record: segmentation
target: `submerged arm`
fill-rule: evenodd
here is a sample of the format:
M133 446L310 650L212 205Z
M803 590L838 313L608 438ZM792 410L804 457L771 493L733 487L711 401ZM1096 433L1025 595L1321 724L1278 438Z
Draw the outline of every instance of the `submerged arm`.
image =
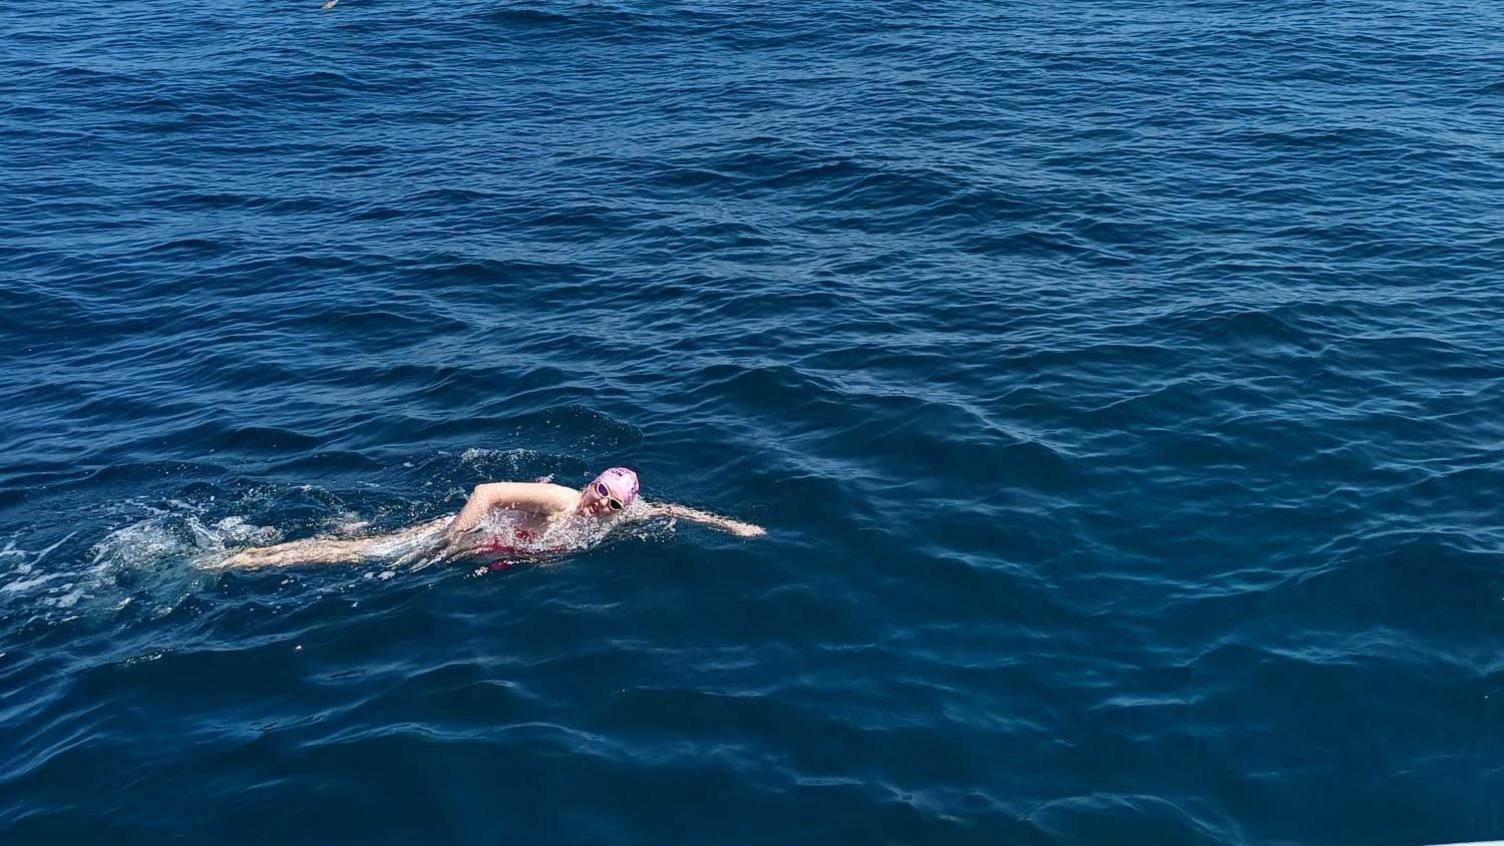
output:
M750 537L763 535L767 533L762 527L720 516L686 506L671 504L648 503L648 517L667 517L685 519L723 530L740 537Z

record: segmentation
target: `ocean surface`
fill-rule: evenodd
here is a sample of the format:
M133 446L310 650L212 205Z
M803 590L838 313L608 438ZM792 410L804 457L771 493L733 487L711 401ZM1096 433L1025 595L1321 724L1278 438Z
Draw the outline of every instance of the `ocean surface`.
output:
M0 843L17 844L1277 844L1393 846L1504 837L1504 5L1460 0L1070 0L1066 2L342 2L4 4L0 21ZM398 563L215 571L229 550L279 539L385 532L454 512L479 481L549 479L575 487L613 463L638 468L646 495L766 525L767 537L743 540L686 523L645 523L574 554L505 570Z

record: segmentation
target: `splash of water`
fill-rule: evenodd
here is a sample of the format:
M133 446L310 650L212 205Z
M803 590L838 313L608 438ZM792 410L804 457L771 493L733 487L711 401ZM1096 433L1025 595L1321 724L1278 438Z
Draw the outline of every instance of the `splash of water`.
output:
M35 552L19 547L13 536L0 554L0 585L0 598L25 615L64 620L121 610L131 606L147 608L155 616L167 615L200 586L205 577L190 564L224 554L228 544L276 541L281 535L273 528L253 525L240 516L230 516L206 527L197 513L183 513L188 504L170 503L175 510L148 507L149 515L113 531L84 551L60 553L78 533L73 532Z

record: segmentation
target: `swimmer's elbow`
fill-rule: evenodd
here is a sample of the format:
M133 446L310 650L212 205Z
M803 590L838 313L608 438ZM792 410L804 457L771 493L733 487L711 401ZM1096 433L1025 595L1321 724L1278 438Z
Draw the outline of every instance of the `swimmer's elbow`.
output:
M487 508L503 508L547 514L572 508L578 495L571 490L557 486L532 483L493 482L478 485L473 496L485 503Z
M495 508L510 505L515 498L510 489L514 487L506 483L493 483L479 483L472 493L472 497L481 502L488 508Z

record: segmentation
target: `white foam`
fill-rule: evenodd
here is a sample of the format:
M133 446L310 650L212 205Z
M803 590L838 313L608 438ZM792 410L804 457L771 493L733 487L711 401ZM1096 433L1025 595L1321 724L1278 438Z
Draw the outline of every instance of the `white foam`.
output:
M324 520L324 524L331 532L347 537L352 537L370 526L370 521L363 518L357 513L348 510Z
M473 447L465 450L459 456L461 461L468 464L483 460L502 460L514 467L518 465L521 460L532 456L533 452L521 448L501 449Z
M27 579L23 579L8 583L0 587L0 593L21 593L54 580L65 577L66 573L54 573Z
M1 560L21 559L9 573L0 573L0 594L32 603L31 607L73 612L60 619L123 611L139 599L158 616L171 612L207 576L189 564L224 558L226 543L273 542L281 536L275 529L253 525L240 517L228 517L207 528L195 514L146 506L148 516L111 531L79 557L52 557L55 552L76 535L76 531L34 553L18 549L13 541L5 548L12 554Z

